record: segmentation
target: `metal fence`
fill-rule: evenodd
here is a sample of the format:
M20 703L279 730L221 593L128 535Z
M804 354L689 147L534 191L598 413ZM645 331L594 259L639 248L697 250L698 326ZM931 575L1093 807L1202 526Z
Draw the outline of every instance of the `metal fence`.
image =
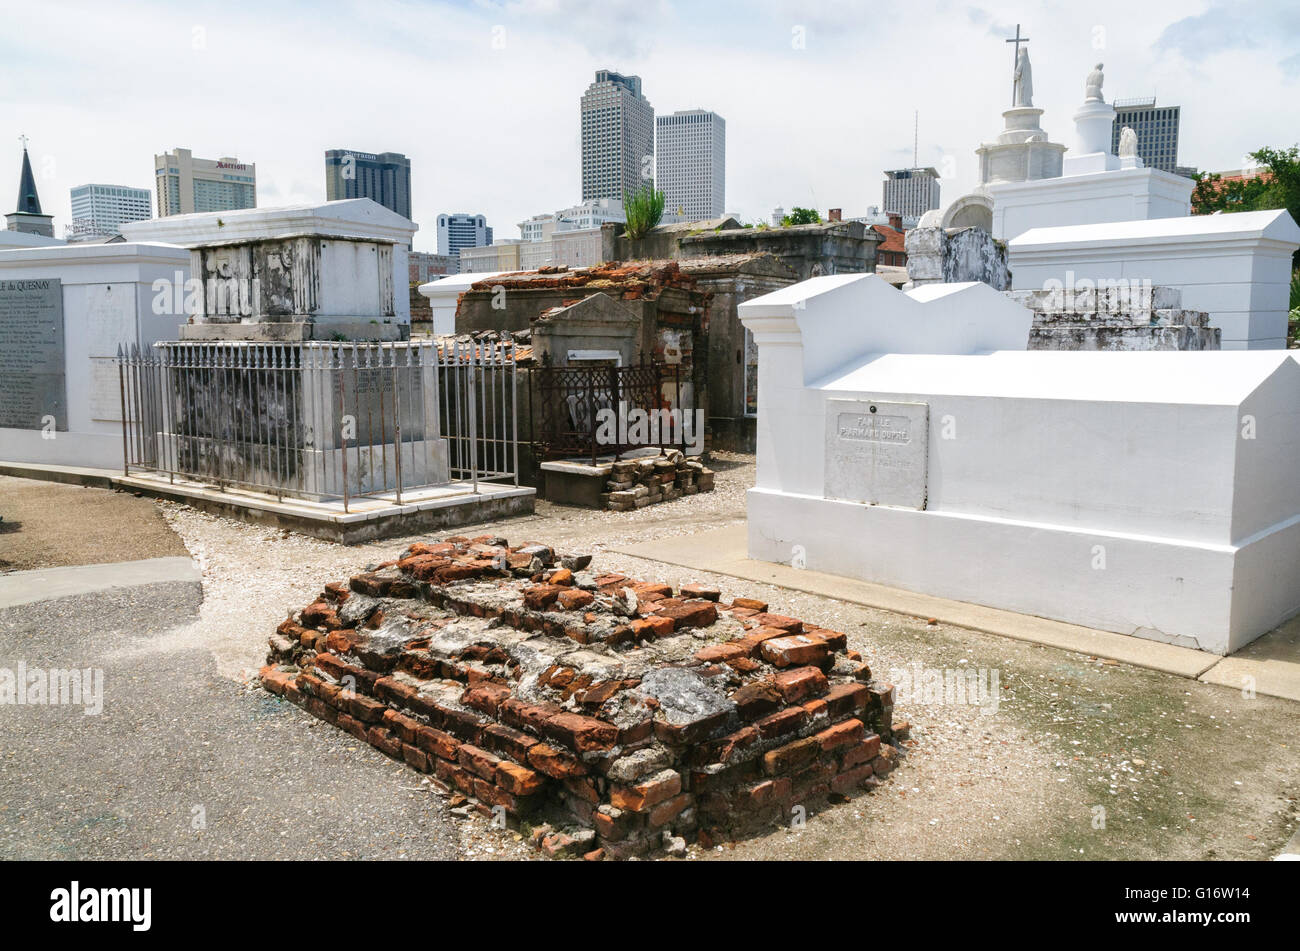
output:
M508 344L469 352L424 341L384 343L161 342L150 349L118 352L123 425L124 471L149 470L176 479L317 500L342 499L345 511L355 497L391 497L400 504L403 492L458 480L469 481L476 492L481 480L518 479L515 415L516 377L514 351Z
M450 471L453 478L474 483L509 479L518 484L517 363L514 344L500 341L484 343L457 340L438 345L440 429L448 442Z
M613 454L615 460L631 449L657 445L661 447L684 445L684 427L658 427L644 439L630 439L628 421L637 409L646 413L667 408L666 392L673 394L672 406L683 411L681 366L644 362L628 366L594 365L540 366L530 375L531 399L539 426L532 439L538 459L588 456L594 465L598 456Z

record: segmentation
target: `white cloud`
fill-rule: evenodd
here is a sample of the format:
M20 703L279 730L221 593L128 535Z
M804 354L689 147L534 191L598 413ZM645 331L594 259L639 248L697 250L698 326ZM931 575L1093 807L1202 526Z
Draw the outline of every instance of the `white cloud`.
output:
M642 76L646 94L658 112L705 106L725 116L728 130L728 210L763 219L774 205L840 206L850 216L880 202L881 171L911 162L913 109L920 111L919 161L956 169L942 191L947 202L974 186L975 147L997 134L1009 94L1011 50L1003 41L1020 22L1034 60L1036 100L1052 139L1069 143L1086 72L1099 59L1106 63L1108 97L1150 94L1183 107L1181 162L1212 169L1234 167L1242 153L1263 145L1288 145L1300 123L1299 67L1235 44L1212 50L1196 46L1203 22L1217 22L1227 36L1248 22L1268 50L1294 51L1300 38L1294 19L1279 14L1261 31L1260 4L1214 3L1189 16L1184 2L1082 4L918 1L900 18L873 4L820 0L701 3L619 0L499 0L453 3L354 0L287 6L233 2L179 14L177 4L26 4L13 11L0 38L0 134L29 134L45 209L67 222L69 187L96 180L152 187L152 155L180 145L208 158L229 154L257 163L262 204L318 200L324 197L323 150L336 147L402 151L411 157L417 248L433 248L432 220L439 211L482 211L503 238L526 216L574 203L580 196L578 101L596 68L607 66ZM0 198L17 178L17 142L12 138L9 162L0 164ZM803 27L804 49L792 42L796 26Z

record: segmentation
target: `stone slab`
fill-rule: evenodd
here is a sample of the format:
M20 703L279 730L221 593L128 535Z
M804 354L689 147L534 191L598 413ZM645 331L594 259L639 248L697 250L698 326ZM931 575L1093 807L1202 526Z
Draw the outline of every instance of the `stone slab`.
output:
M0 427L23 429L47 429L49 417L53 418L55 431L67 431L67 408L64 321L61 280L48 278L0 281Z
M278 500L272 495L230 488L223 491L197 482L170 482L164 477L134 474L112 478L113 487L183 502L199 510L247 522L281 528L347 545L359 544L383 538L417 534L518 515L532 515L537 491L530 487L480 482L476 493L470 483L459 482L403 493L403 503L397 504L391 493L353 499L346 513L340 500L322 503L299 499Z
M928 403L848 399L828 399L826 412L825 497L839 500L925 509L927 495L928 431Z

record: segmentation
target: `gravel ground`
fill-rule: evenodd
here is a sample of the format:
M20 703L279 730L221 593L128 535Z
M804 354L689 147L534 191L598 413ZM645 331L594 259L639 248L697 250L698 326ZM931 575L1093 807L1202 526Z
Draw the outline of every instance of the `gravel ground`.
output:
M162 584L54 600L0 611L0 667L101 669L103 711L87 716L79 706L41 705L5 706L0 721L0 859L393 859L397 858L454 859L464 854L456 823L417 776L372 748L260 690L252 691L217 673L197 616L195 596Z
M801 829L781 830L707 853L692 849L692 858L1191 858L1267 858L1282 847L1297 826L1299 706L1070 653L913 619L786 589L681 569L606 551L642 541L688 535L744 520L744 491L754 483L753 456L714 453L717 491L621 514L538 503L536 514L484 526L516 542L532 539L597 554L599 566L652 580L711 582L728 598L743 595L765 599L778 611L843 631L881 677L919 662L928 669L998 671L1000 699L996 711L932 696L901 697L894 716L914 724L903 766L873 793L826 810ZM211 650L218 673L241 683L254 675L266 654L266 637L280 620L309 601L327 580L341 579L400 550L410 538L351 548L210 516L173 503L161 503L165 516L203 567L205 596L196 636ZM460 824L462 853L473 858L533 857L514 833L494 831L477 819ZM388 781L413 783L414 772Z

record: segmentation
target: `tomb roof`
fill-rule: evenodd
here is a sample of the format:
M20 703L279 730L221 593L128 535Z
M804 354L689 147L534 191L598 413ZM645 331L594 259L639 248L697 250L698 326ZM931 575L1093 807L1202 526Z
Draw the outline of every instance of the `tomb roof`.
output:
M955 395L1074 401L1237 406L1274 374L1295 374L1300 381L1300 363L1286 351L1002 351L979 354L880 354L863 356L855 367L820 381L819 390L867 393L885 398L901 394Z

